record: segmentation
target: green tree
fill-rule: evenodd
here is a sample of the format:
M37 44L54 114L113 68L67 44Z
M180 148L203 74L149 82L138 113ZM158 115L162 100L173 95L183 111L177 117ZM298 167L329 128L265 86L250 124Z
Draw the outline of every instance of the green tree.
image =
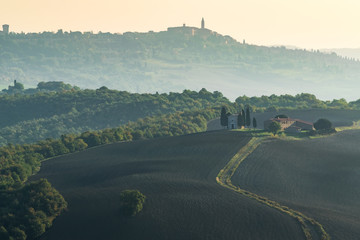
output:
M24 90L24 85L21 83L15 81L14 84L14 89L20 90Z
M241 125L245 127L246 119L245 120L246 115L245 117L245 112L243 108L242 110L242 114L243 120L242 118L243 125Z
M256 128L257 126L257 121L255 117L254 117L252 122L253 126L253 128Z
M246 119L245 123L246 121L246 126L249 127L250 127L251 123L251 121L250 110L248 106L246 109Z
M274 121L268 126L268 131L272 133L273 133L274 137L281 129L281 126L278 122Z
M138 213L143 209L143 205L145 201L146 197L140 191L136 190L125 190L120 193L121 209L123 215L128 216L134 216Z
M330 129L332 128L332 123L327 119L321 119L317 120L314 124L314 128L317 130L321 130Z
M228 120L227 111L225 107L222 107L221 111L221 115L220 120L221 126L226 127L228 124Z

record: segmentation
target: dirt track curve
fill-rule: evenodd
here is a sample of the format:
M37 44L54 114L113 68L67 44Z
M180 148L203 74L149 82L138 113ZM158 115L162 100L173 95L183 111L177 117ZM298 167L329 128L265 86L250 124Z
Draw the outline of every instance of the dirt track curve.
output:
M300 212L292 209L279 203L240 188L232 184L231 179L235 172L239 166L261 143L267 139L267 137L253 137L250 141L235 154L226 165L219 173L216 178L217 183L224 187L239 193L249 198L285 213L297 220L300 224L302 228L306 240L330 240L330 237L323 227L320 223L311 218L306 216Z

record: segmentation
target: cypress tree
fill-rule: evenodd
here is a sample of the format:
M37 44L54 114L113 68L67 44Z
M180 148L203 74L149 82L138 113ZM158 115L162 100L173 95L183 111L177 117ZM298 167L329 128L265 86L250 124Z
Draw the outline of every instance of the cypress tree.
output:
M244 126L245 128L245 112L243 108L242 111L242 123L241 127Z
M244 114L242 112L244 111L241 111L238 115L237 121L238 127L239 128L240 128L241 130L242 126L244 126L244 118L242 114Z
M246 118L245 122L247 127L250 127L251 124L250 111L248 106L246 109L246 116L245 120Z
M257 126L257 122L255 116L253 119L252 125L253 123L253 128L256 128Z
M225 127L226 126L228 125L228 119L226 111L226 108L224 107L222 107L221 111L221 115L220 120L221 126Z

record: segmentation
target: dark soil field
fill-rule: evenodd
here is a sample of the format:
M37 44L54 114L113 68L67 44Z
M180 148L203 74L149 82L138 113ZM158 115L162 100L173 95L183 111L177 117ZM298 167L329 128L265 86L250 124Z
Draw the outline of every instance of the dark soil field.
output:
M183 239L231 239L254 240L303 240L304 236L298 223L290 217L238 194L217 184L215 179L220 169L222 169L239 148L245 145L250 139L242 132L217 131L155 140L113 144L90 149L82 152L52 159L43 163L41 170L33 179L46 178L61 192L69 204L68 211L55 220L53 227L46 232L41 239L61 240L122 239ZM121 191L126 189L138 189L147 196L143 211L133 218L122 217L119 211L120 204L119 197Z
M233 177L232 182L242 188L279 202L303 213L319 221L330 235L332 240L360 240L360 150L359 146L360 138L360 131L353 130L341 132L329 137L302 141L296 141L274 140L261 145L242 163Z
M273 112L255 113L251 114L251 118L254 117L257 119L257 128L263 129L263 125L264 121L274 117L278 114L285 114L291 118L295 118L314 123L316 121L321 118L327 118L332 122L334 127L343 126L348 126L352 125L352 122L360 120L360 111L356 110L351 110L329 109L312 109L310 110L289 110L278 112ZM217 130L222 129L219 118L208 122L208 130Z

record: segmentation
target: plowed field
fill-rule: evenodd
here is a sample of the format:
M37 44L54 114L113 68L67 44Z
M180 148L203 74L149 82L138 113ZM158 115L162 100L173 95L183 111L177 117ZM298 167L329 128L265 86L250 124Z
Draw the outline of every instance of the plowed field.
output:
M218 173L238 150L247 143L250 137L240 132L219 131L145 141L113 144L90 149L79 153L59 157L44 162L40 172L34 178L47 178L63 195L70 205L68 211L55 220L53 227L41 239L61 240L122 239L187 239L230 239L273 240L304 239L301 228L297 222L290 217L218 185L215 180ZM119 213L119 200L120 192L125 189L138 189L147 196L143 211L133 218L122 217Z
M295 141L275 140L263 143L240 165L232 179L232 183L239 186L243 189L250 191L281 203L301 212L319 221L330 235L332 240L360 240L360 144L360 131L345 131L329 137L302 141Z

